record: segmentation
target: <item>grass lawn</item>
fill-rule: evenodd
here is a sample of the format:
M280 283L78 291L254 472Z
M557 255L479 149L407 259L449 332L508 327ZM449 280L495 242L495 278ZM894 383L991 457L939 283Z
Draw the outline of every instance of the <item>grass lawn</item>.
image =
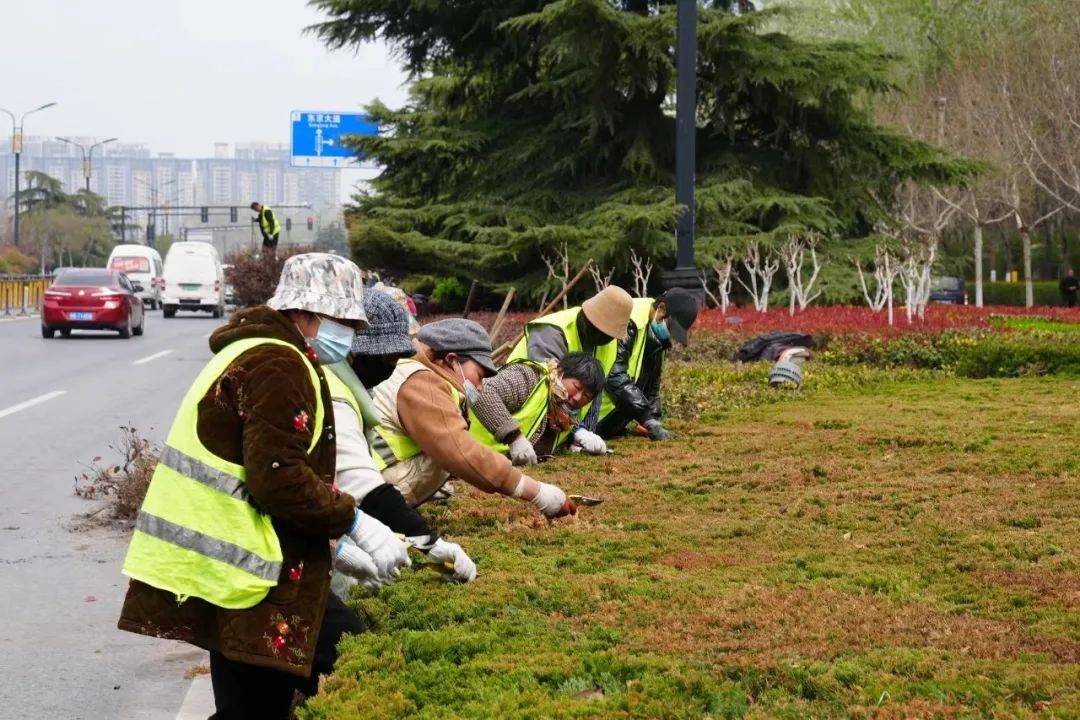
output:
M414 572L376 598L357 599L376 625L376 631L344 641L338 670L302 712L304 718L499 718L980 717L1003 716L1080 717L1080 442L1080 379L966 380L928 374L921 378L810 392L794 401L703 413L701 424L677 424L682 439L665 445L625 439L608 458L562 457L534 473L573 492L602 496L606 503L550 525L517 502L471 494L429 511L438 526L477 560L481 575L472 586L443 586L435 573Z

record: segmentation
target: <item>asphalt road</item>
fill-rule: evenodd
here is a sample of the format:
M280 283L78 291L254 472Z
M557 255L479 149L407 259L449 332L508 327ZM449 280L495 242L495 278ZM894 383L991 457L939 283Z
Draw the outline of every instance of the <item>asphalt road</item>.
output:
M119 426L131 424L152 441L162 442L182 394L210 355L206 338L220 322L202 314L164 320L160 312L148 312L146 335L121 341L114 333L74 333L70 339L43 340L37 318L0 321L0 632L0 717L96 719L103 718L175 718L190 684L184 672L204 660L205 654L181 643L146 638L115 629L127 580L119 573L126 546L126 535L109 529L73 530L75 517L97 506L73 495L74 478L95 456L116 457L107 447L120 438Z

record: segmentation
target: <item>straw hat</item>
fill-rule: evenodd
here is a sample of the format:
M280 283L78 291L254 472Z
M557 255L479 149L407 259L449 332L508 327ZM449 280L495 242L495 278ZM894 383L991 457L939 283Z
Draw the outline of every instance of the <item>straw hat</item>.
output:
M582 304L582 311L589 322L607 336L620 340L626 339L627 329L633 307L633 299L626 291L619 287L611 285L605 288Z

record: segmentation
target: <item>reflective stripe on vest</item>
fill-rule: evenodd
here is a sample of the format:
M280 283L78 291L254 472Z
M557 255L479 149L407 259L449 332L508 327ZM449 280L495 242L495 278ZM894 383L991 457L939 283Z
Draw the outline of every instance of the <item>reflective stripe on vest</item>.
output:
M279 234L280 230L280 222L275 214L271 214L272 220L271 222L266 215L270 208L264 205L259 214L259 225L266 234L272 236Z
M531 331L541 325L549 325L559 328L562 332L567 345L567 353L584 351L577 327L577 318L582 311L580 307L574 307L536 319L526 325L525 335L508 357L508 361L528 359L527 345ZM605 376L612 370L617 354L617 342L613 339L607 343L593 348L593 355L599 362ZM587 416L592 403L581 408L580 417Z
M384 417L384 422L378 426L374 428L371 439L371 450L378 470L382 471L389 467L422 454L421 448L407 435L388 425ZM455 406L461 406L461 394L451 383L447 382ZM414 364L420 366L413 371L428 370L423 364L413 359L399 359L399 366ZM394 413L396 416L396 392L392 400ZM396 391L401 391L399 385Z
M529 365L540 373L540 379L519 409L511 415L521 429L521 435L529 441L546 416L551 398L550 387L550 375L546 365L526 360L515 361ZM509 445L501 442L495 438L493 432L484 425L471 407L468 410L470 418L469 432L479 442L485 446L504 454L509 451Z
M640 378L646 340L655 300L651 298L636 298L633 302L630 322L635 326L636 333L628 362L628 375L635 384ZM616 407L614 399L605 388L602 393L601 407L599 415L600 420L606 418Z
M257 509L250 501L245 468L213 454L200 441L197 430L199 404L230 365L246 351L265 344L281 345L294 351L306 368L316 396L316 411L307 453L314 451L322 435L325 411L319 374L301 351L288 342L266 338L252 338L231 343L214 356L191 385L178 410L140 510L123 569L125 575L176 595L181 602L191 595L221 607L235 610L257 605L279 580L283 557L271 518Z

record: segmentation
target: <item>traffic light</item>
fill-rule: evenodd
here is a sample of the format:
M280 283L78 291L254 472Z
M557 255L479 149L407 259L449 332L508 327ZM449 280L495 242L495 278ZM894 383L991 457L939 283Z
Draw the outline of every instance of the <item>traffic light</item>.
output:
M286 218L286 230L287 232L291 232L292 226L292 219L290 218Z
M201 223L207 223L209 220L209 208L203 205L200 210Z
M230 222L235 224L238 220L238 211L237 207L230 207Z
M148 244L152 246L154 241L156 237L156 228L155 223L151 222L147 224L146 231L146 239Z
M307 230L312 232L314 224L314 220L313 217L309 216L307 218Z

